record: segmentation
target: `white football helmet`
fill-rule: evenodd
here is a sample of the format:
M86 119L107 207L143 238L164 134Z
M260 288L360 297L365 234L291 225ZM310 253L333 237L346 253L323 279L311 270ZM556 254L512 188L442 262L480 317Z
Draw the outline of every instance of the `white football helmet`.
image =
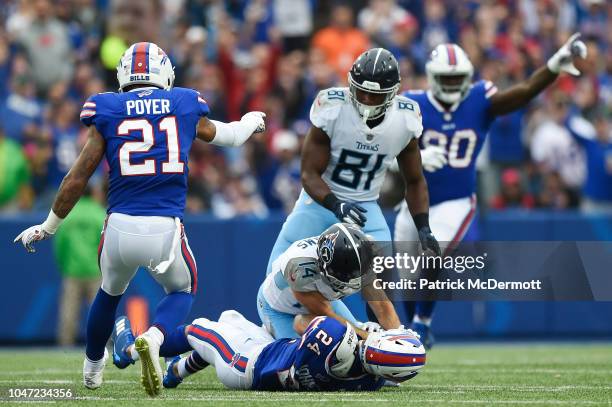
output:
M370 333L365 341L360 341L359 357L365 371L371 374L396 382L401 382L413 378L425 364L426 360L426 352L424 346L413 332L408 330L402 331L394 330L389 332L381 331L383 332Z
M127 49L121 58L117 67L117 75L120 93L127 86L137 84L149 85L168 90L172 88L174 81L174 68L166 53L154 43L144 42L140 42L134 44Z
M462 48L455 44L439 44L432 52L429 60L425 65L429 86L434 96L441 101L446 103L453 104L461 100L466 94L471 84L474 70L473 66L467 55Z

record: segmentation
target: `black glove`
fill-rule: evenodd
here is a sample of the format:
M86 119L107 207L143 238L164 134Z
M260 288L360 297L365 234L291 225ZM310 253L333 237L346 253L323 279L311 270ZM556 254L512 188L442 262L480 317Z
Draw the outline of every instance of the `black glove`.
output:
M428 251L432 253L437 256L441 256L441 252L439 244L428 226L423 226L418 230L419 238L423 251L427 252Z
M342 222L354 224L363 227L368 218L363 214L367 212L367 210L358 204L353 202L349 202L338 199L334 194L330 194L324 198L323 205L334 213L337 218Z

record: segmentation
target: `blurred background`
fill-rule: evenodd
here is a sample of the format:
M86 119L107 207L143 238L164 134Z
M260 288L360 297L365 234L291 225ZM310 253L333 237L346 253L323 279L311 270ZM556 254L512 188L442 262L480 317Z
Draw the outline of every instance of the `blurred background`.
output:
M590 52L579 79L564 76L525 109L497 119L479 159L479 215L467 239L506 240L612 240L612 2L604 0L427 0L369 0L347 2L319 0L5 0L0 2L0 253L2 268L0 275L0 343L58 342L69 345L80 339L87 301L98 284L96 253L107 185L106 168L100 167L62 236L41 246L36 256L26 256L11 240L22 229L44 218L60 183L82 148L86 131L77 118L83 102L90 94L117 89L115 66L124 50L133 42L154 41L168 53L176 68L176 85L198 89L210 105L212 119L230 121L251 110L266 111L268 130L251 138L243 147L229 150L197 142L191 152L186 227L199 266L200 290L193 314L216 317L221 310L235 307L256 322L255 298L273 242L300 191L300 148L309 125L308 108L321 88L345 84L347 72L356 56L370 47L381 46L393 51L401 64L402 90L427 87L423 68L431 48L442 42L456 42L466 50L476 69L475 79L489 79L502 88L518 83L543 64L573 32L581 32ZM434 330L443 338L559 337L575 331L586 337L612 336L611 303L500 303L442 303L434 320ZM124 300L124 308L143 328L161 292L147 275L140 272ZM404 190L398 174L389 173L380 200L392 226L395 207Z

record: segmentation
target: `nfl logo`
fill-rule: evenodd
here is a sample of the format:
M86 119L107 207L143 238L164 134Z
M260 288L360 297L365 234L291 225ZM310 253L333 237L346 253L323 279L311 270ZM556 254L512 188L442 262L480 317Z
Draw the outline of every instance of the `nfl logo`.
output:
M374 136L373 134L367 134L366 136L366 140L369 142L373 140Z

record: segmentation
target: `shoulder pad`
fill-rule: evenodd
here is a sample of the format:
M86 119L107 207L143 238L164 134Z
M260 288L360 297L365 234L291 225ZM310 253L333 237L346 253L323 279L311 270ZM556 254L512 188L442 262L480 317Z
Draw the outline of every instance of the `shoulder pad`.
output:
M349 101L349 88L329 88L319 92L312 105L310 111L310 119L313 125L327 132L328 125L337 118L341 107Z
M409 131L413 134L413 136L418 138L421 134L423 129L422 121L422 117L419 105L416 101L405 96L399 95L395 98L394 103L396 104L398 112L402 113L405 118L406 122L406 126Z

